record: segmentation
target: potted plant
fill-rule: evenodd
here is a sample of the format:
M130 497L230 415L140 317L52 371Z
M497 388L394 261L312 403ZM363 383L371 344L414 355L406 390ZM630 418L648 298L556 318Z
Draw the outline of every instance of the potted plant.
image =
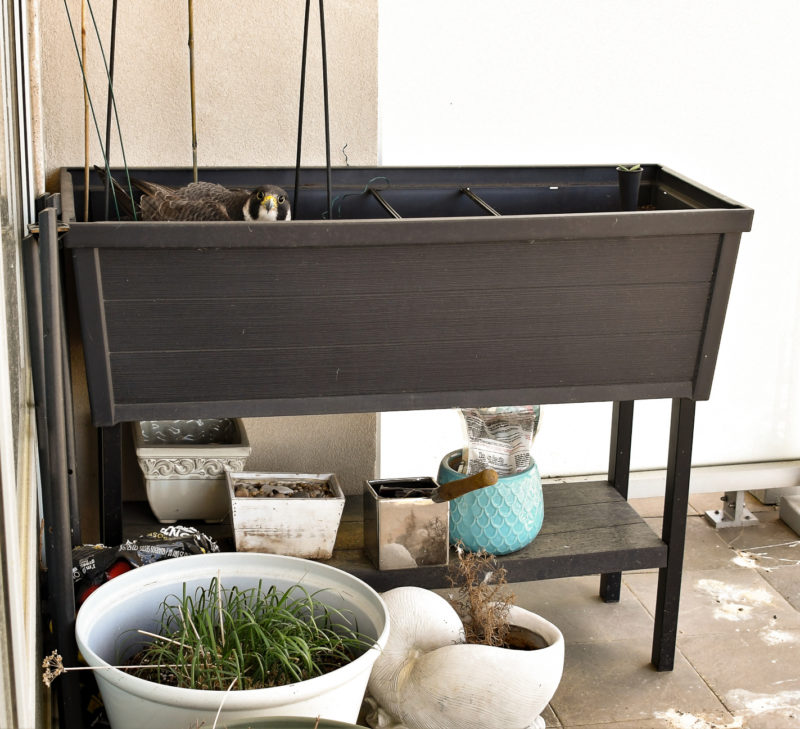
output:
M264 552L313 559L330 559L332 553L345 502L344 494L334 474L267 473L249 472L228 472L226 476L231 518L235 541L236 550L244 552Z
M635 211L638 207L639 192L643 170L642 166L639 163L627 166L623 164L616 167L617 172L621 206L621 210L626 211Z
M133 570L98 588L81 607L76 620L76 638L80 652L94 671L113 729L172 729L214 723L223 726L270 716L318 716L337 721L356 722L370 670L388 637L388 612L380 596L363 582L345 572L323 564L281 555L216 553L167 560ZM207 620L221 612L228 615L230 597L247 602L259 586L283 606L295 600L294 594L310 595L334 615L347 617L360 635L367 637L371 647L349 662L324 674L307 677L290 671L289 682L267 687L246 688L251 683L225 672L222 661L215 656L209 663L222 681L209 688L168 685L135 675L125 664L138 649L130 638L141 631L157 636L164 620L165 597L178 596L178 604L169 608L167 622L173 622L198 602L205 603ZM186 636L173 639L185 646L170 657L157 658L160 669L152 669L172 682L179 668L165 668L179 664L192 653L190 664L197 677L202 651L185 647L191 643ZM220 652L220 634L206 628ZM228 647L241 638L228 632ZM211 594L197 590L211 585L215 581ZM283 638L284 642L301 643L300 638ZM161 650L167 642L154 638ZM304 658L294 663L305 667ZM246 687L237 691L240 681ZM185 632L195 634L191 626Z
M133 422L133 436L137 460L143 474L148 502L156 518L162 523L173 523L180 519L202 519L208 522L220 522L227 516L229 508L225 477L226 470L242 470L251 451L250 445L243 421L239 418L203 418L190 420L139 421Z
M460 547L457 568L458 591L451 598L460 611L437 593L417 587L398 587L383 594L393 627L388 643L376 662L368 686L368 723L375 728L399 723L408 729L443 729L454 726L464 729L505 729L509 727L545 727L541 713L557 689L563 669L564 639L557 627L536 614L513 605L513 597L505 592L505 573L486 552L468 553ZM475 667L480 666L479 679Z

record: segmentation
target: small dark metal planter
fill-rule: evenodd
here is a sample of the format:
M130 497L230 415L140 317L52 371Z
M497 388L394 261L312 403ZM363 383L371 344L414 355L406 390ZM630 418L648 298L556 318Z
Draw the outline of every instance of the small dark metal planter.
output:
M135 420L312 414L613 400L608 480L543 488L546 520L532 544L501 559L510 582L599 573L603 600L618 601L622 570L659 568L652 659L659 671L673 668L695 404L709 397L741 233L750 229L753 211L658 165L643 165L638 210L621 212L615 167L347 168L333 170L333 219L320 219L327 208L326 169L302 170L301 218L287 223L211 223L75 222L73 212L82 192L67 169L62 174L63 217L70 227L62 242L73 260L93 422L102 427L103 445L118 436L118 423ZM635 399L673 398L664 517L660 539L626 502ZM432 588L447 585L445 565L379 571L359 549L341 548L330 560L382 590L407 583ZM217 169L201 171L201 179L246 187L267 181L293 189L294 169ZM118 457L110 453L103 470L105 534L122 534ZM133 170L134 175L175 186L191 181L191 170ZM94 180L91 210L103 210L102 184Z

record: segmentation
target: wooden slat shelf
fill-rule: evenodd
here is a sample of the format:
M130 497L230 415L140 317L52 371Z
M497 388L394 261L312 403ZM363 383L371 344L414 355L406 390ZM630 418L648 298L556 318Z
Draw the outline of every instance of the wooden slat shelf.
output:
M499 560L508 571L508 579L512 582L663 567L667 561L667 546L607 481L543 484L545 515L541 532L530 545ZM444 566L425 566L409 569L378 571L370 562L363 549L363 529L360 497L349 495L333 557L326 562L354 574L378 590L385 590L406 584L437 589L448 585L448 568ZM133 537L157 526L146 504L141 501L137 509L126 507L125 537ZM230 523L211 524L187 522L218 540L222 549L233 549Z

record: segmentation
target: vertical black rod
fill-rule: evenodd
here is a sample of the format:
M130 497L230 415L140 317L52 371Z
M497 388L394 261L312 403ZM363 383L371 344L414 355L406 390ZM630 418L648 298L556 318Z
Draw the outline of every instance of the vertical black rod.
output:
M324 17L324 0L319 0L320 29L322 61L323 87L324 110L326 153L326 171L328 220L332 220L332 198L331 165L330 127L329 118L329 103L327 65L326 39Z
M613 406L609 458L608 477L611 485L627 500L628 496L633 420L634 401L614 402ZM601 574L600 597L607 603L618 602L620 598L622 572Z
M80 511L78 494L76 452L75 433L73 415L73 401L71 383L72 383L69 345L65 312L63 302L63 297L59 297L61 313L62 351L62 370L65 378L64 393L64 411L68 486L70 525L70 531L72 538L72 546L79 546L82 542L80 522Z
M122 544L123 534L121 439L121 424L99 428L99 454L100 482L101 486L100 499L101 536L103 543L110 547Z
M46 399L49 451L49 471L43 479L43 500L45 524L45 545L47 560L48 606L52 620L55 643L67 666L76 666L77 652L74 638L75 606L72 569L66 442L66 431L64 415L64 391L63 352L61 324L61 300L56 213L53 208L48 208L39 215L41 251L41 273L43 300L43 332L46 385ZM82 724L79 684L75 674L68 673L59 678L59 716L63 729L78 729Z
M677 631L689 490L695 410L695 401L687 398L677 398L673 400L672 409L665 500L662 528L662 539L668 546L667 566L659 570L652 652L652 662L658 671L673 670Z
M40 474L48 474L50 470L47 432L44 342L42 327L43 326L40 243L36 238L32 237L23 241L23 260L25 276L26 305L32 368L39 461Z
M628 498L628 492L630 469L634 401L614 402L612 416L612 426L609 459L609 482L623 497Z
M310 7L310 0L306 0L302 54L300 87L299 104L299 113L297 137L297 149L292 219L298 219L299 197L300 190L299 185L303 128L304 106L305 84L307 57L308 36Z
M110 39L109 66L109 80L106 119L105 142L107 172L105 181L104 200L104 219L109 221L110 211L110 149L111 119L113 104L113 85L115 56L116 34L117 4L117 0L113 0Z

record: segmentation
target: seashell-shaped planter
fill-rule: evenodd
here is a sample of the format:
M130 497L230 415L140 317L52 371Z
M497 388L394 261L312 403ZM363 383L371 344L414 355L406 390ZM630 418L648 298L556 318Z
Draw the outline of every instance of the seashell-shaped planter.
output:
M220 522L228 516L229 506L225 476L227 470L243 471L251 449L243 421L237 418L211 418L206 419L159 421L138 421L133 424L133 434L137 459L144 476L147 498L154 515L162 523L172 523L181 519L200 519L210 522Z
M562 675L564 658L564 640L559 628L540 616L515 606L510 609L508 622L539 634L547 645L536 650L522 650L464 643L463 626L457 613L443 597L431 591L416 587L400 587L381 594L388 608L391 628L388 643L374 665L368 684L368 723L375 728L391 726L395 729L505 729L544 728L545 722L540 715L556 691Z
M451 544L460 540L469 551L484 550L495 555L504 555L527 546L538 534L543 524L544 512L543 496L539 471L535 460L526 471L507 476L502 476L494 486L468 493L452 501L450 507L449 527ZM463 453L458 449L446 455L440 463L437 479L441 485L466 476L457 471L456 467Z

